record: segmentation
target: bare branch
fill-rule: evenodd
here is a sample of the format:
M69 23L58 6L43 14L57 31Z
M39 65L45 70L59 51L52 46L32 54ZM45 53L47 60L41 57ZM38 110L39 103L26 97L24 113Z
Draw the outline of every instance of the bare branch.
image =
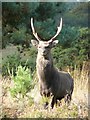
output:
M35 31L35 29L33 23L33 18L31 18L31 26L33 34L38 41L40 41L40 39Z

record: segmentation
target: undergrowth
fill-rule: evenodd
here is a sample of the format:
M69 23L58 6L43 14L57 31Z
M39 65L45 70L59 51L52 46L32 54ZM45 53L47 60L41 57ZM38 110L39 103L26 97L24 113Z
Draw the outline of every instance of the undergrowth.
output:
M26 83L25 79L30 86L31 81L29 81L30 76L28 76L29 72L29 71L24 68L20 66L19 67L17 70L18 71L16 76L12 77L15 83L14 86L10 86L12 85L12 80L9 80L10 83L8 84L8 79L5 83L5 79L3 82L3 91L6 92L7 96L3 96L3 100L5 99L5 101L3 101L3 111L4 115L11 117L14 117L14 113L17 117L18 118L54 118L88 118L88 89L89 71L89 62L84 62L82 68L82 69L75 67L75 69L73 70L69 68L65 71L67 71L70 73L74 80L74 90L72 95L72 99L70 104L68 107L65 103L63 99L62 99L61 103L56 106L56 104L54 108L55 109L50 109L49 107L46 109L45 110L43 105L46 99L43 99L41 96L40 98L38 82L35 84L34 88L30 88L32 89L26 93L23 99L23 101L19 101L22 99L17 99L15 96L14 98L7 93L12 91L6 91L5 88L13 88L15 90L14 88L18 86L15 86L18 82L16 82L18 78L18 81L20 82L22 77L17 77L25 75L24 76L22 80L22 81L21 85L23 82ZM34 72L33 79L34 77L33 81L38 81L37 80L36 72L35 74ZM19 90L20 95L22 93L22 89L21 88L21 93ZM20 71L20 70L23 71L23 75ZM48 98L49 103L50 102L50 98ZM8 104L10 108L8 110ZM27 88L29 87L27 84ZM15 108L15 112L13 109ZM23 85L25 85L24 83ZM6 89L8 90L10 89ZM19 110L19 114L18 112ZM26 76L28 77L25 77ZM17 92L16 93L17 95ZM13 110L13 113L12 111Z
M20 65L19 65L16 70L16 75L13 74L13 70L12 68L12 73L9 72L11 79L13 83L13 85L10 89L10 92L13 97L15 97L19 96L24 97L28 91L30 91L33 87L32 76L31 78L30 70L28 68L24 67L23 67Z

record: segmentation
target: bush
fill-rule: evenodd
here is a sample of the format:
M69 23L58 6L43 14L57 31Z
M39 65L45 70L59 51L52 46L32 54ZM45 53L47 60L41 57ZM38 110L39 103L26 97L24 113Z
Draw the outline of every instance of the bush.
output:
M13 69L13 73L15 76L16 69L18 65L19 67L20 61L20 56L15 54L7 56L7 58L6 59L2 61L2 75L5 76L3 75L7 75L11 74L12 69Z
M78 53L77 49L75 47L71 48L73 47L64 49L59 45L53 49L52 52L54 60L55 66L62 70L63 69L68 66L74 66L76 58L76 57ZM59 56L59 57L58 58L58 56Z
M71 47L72 47L72 44L75 40L76 42L79 36L79 32L77 27L71 27L67 25L65 25L62 30L61 33L62 31L61 35L58 36L59 41L60 39L60 44L62 45L64 49Z
M90 59L89 50L90 52L89 47L88 32L87 26L86 28L81 28L75 29L77 28L71 28L71 32L69 31L68 33L66 32L62 34L65 36L64 37L61 35L61 42L60 40L61 47L58 43L58 46L53 49L53 54L55 65L61 69L67 66L71 66L75 67L73 66L78 65L76 66L84 64L83 63L83 61L88 61ZM66 33L66 35L64 35L64 34ZM69 30L69 28L67 29ZM79 34L76 34L77 33ZM65 37L65 40L64 38ZM63 39L62 38L63 37Z
M12 34L11 38L11 42L15 44L15 45L20 44L24 44L26 38L25 31L26 33L26 29L23 25L23 27L19 26L21 27L17 30L16 28Z
M32 80L31 76L30 71L28 68L24 67L23 67L20 65L17 67L16 76L13 75L13 70L11 76L12 81L13 79L14 85L11 89L10 87L10 92L13 97L16 97L18 94L22 96L23 98L29 90L33 87Z
M11 55L9 55L5 54L5 58L3 55L2 66L2 74L3 76L7 76L11 74L13 68L13 74L16 75L16 68L21 64L23 66L29 67L28 68L31 70L32 74L35 69L36 65L36 58L37 50L36 52L35 48L32 47L28 49L20 50L22 48L18 47L19 50L20 51L14 54L15 53L11 53ZM22 52L22 53L19 52L23 51Z

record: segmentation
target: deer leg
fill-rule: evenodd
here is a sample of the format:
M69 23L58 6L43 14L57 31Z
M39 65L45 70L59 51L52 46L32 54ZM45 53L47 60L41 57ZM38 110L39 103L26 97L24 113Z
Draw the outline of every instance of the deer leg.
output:
M64 101L65 99L65 104L66 102L69 106L69 104L71 100L71 94L68 94L66 95Z
M56 102L56 107L59 106L61 106L61 101L57 99Z
M48 108L48 104L50 103L46 102L44 104L44 109L47 109Z
M55 97L53 96L51 103L51 108L53 109L55 103L57 103L57 101Z
M67 103L69 104L71 100L71 95L70 93L67 97Z

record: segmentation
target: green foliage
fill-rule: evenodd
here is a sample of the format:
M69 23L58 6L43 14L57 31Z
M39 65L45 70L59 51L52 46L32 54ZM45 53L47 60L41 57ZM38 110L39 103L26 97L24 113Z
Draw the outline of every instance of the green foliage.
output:
M19 55L22 56L21 60L16 60L16 66L18 66L20 62L22 66L24 66L27 59L28 59L26 66L28 66L31 70L33 72L35 68L36 62L35 64L36 58L36 56L37 52L30 45L30 41L33 37L35 39L33 35L32 37L32 32L30 24L30 18L33 17L34 19L34 23L35 29L38 34L42 39L43 40L47 40L51 38L56 32L60 17L64 18L63 19L63 26L62 30L60 34L57 38L58 39L60 44L53 50L54 61L55 65L59 67L61 69L67 66L71 66L77 64L82 64L84 60L85 61L90 59L90 52L88 36L89 36L87 27L88 23L88 3L59 3L61 2L47 3L40 2L34 3L35 2L29 3L17 3L13 2L15 3L3 3L2 9L3 27L3 34L2 47L4 48L10 43L14 44L15 45L22 45L24 49L22 50L25 52ZM5 74L7 74L7 66L14 66L13 64L15 58L10 58L14 60L11 64L10 60L5 60L10 62L8 62L4 63L3 71L5 71L4 75ZM27 55L23 55L27 53ZM12 69L12 67L8 68ZM16 69L17 68L13 67L14 70L14 68ZM28 49L27 50L27 51L24 50Z
M72 27L65 25L62 30L62 32L58 39L60 39L60 44L65 48L67 48L72 47L72 43L76 41L78 39L79 35L79 33L78 28L74 27Z
M74 28L76 29L73 28L69 29L69 33L68 31L68 27L67 29L67 32L61 34L64 34L62 35L61 36L60 45L59 45L53 49L53 56L55 65L60 69L65 68L67 66L73 66L74 68L74 65L82 65L83 61L86 61L90 59L89 52L90 50L89 45L90 43L88 39L88 28L76 28L78 29Z
M64 48L57 46L59 47L57 47L54 49L53 49L52 53L53 51L53 56L55 65L60 69L62 69L68 66L74 66L77 54L78 54L78 50L75 48L70 48L62 49ZM59 57L58 58L58 56L59 56Z
M71 36L71 38L76 35L77 35L74 27L70 28L70 26L87 26L88 22L88 18L87 13L88 3L78 3L80 4L74 3L61 3L57 2L51 3L50 2L46 3L41 2L33 3L35 2L29 3L19 3L15 2L13 3L3 3L2 5L3 27L3 42L2 40L3 49L8 43L19 44L23 44L27 47L29 47L29 45L28 45L32 37L32 35L29 36L31 37L27 39L27 33L28 35L32 32L30 29L30 18L33 17L36 21L36 29L39 34L40 32L40 37L41 35L43 39L48 39L53 35L54 35L58 20L62 15L63 19L64 27L65 28L62 33L63 33L62 42L63 40L67 41L66 44L68 43L68 40L64 40L67 39L69 39L69 36ZM65 37L66 33L68 33L67 36L66 35ZM70 30L71 29L73 30ZM70 33L71 32L73 33Z
M23 66L25 65L30 68L32 73L33 73L34 69L35 71L36 66L36 62L37 50L33 47L31 47L27 49L24 49L24 52L20 55L22 56L21 63ZM27 61L27 62L26 63L26 61Z
M2 75L9 75L12 71L13 68L13 73L15 74L17 66L20 64L20 56L15 54L14 54L12 55L7 56L7 58L6 59L2 61Z
M33 84L32 85L32 80L31 76L30 71L28 68L24 67L23 68L20 64L17 68L16 74L14 77L13 72L12 70L11 79L13 80L14 84L14 85L15 86L11 87L10 92L13 97L17 96L19 94L23 96L21 97L24 97L28 91L32 88Z
M17 44L22 44L20 45L24 44L26 38L25 31L26 33L26 28L24 26L22 27L18 30L14 30L14 32L12 33L11 40L13 44L14 42L17 46Z
M34 71L36 67L35 68L36 64L36 56L37 52L35 48L33 47L28 48L30 49L26 49L23 51L21 46L21 48L18 46L16 47L20 50L18 52L17 50L14 54L14 52L7 55L5 53L5 56L3 56L2 65L2 73L3 77L5 75L10 75L12 71L13 68L13 73L15 76L16 72L16 68L21 64L23 66L24 66L28 67L31 71L33 74L33 70ZM9 52L9 49L6 48L6 52L8 50ZM22 54L21 52L22 50ZM13 48L12 49L13 51Z
M55 8L55 4L51 3L53 2L47 3L49 2L43 3L45 2L40 2L40 4L39 5L35 11L37 14L37 19L41 20L42 21L47 20L45 19L50 18L54 16L56 11L54 8ZM54 10L53 11L53 9L54 9ZM41 18L41 16L42 16L42 17Z
M8 43L12 43L16 45L17 44L22 44L20 45L24 44L27 47L29 47L29 44L31 39L31 35L28 35L31 33L29 33L30 31L30 18L33 14L34 16L34 12L38 5L38 2L37 4L35 3L25 3L21 2L23 3L18 2L20 3L13 2L15 3L10 3L6 2L8 3L2 3L2 12L3 10L2 15L3 16L2 19L3 28L2 26L3 33L2 44L2 48L5 48ZM29 39L28 37L29 36Z
M63 15L65 23L68 25L69 24L71 26L76 26L87 27L88 25L88 9L89 5L88 2L84 3L86 2L82 3L84 2L80 3L76 3L76 6L75 3L71 3L72 5L72 7L68 9L70 10Z
M76 61L77 64L82 64L83 61L88 61L90 58L90 53L89 55L90 49L89 45L90 43L88 36L89 36L88 28L80 28L79 31L80 34L76 42L73 43L75 47L76 47L78 51L78 55L76 59L77 63Z
M9 43L8 38L9 38L8 33L6 36L2 36L3 41L2 42L2 50L4 47L5 49L8 44Z
M39 35L39 37L40 35L43 40L47 40L52 37L55 33L56 31L55 32L56 26L54 23L54 20L50 19L45 20L47 21L40 21L42 22L35 21L36 32L37 30Z

